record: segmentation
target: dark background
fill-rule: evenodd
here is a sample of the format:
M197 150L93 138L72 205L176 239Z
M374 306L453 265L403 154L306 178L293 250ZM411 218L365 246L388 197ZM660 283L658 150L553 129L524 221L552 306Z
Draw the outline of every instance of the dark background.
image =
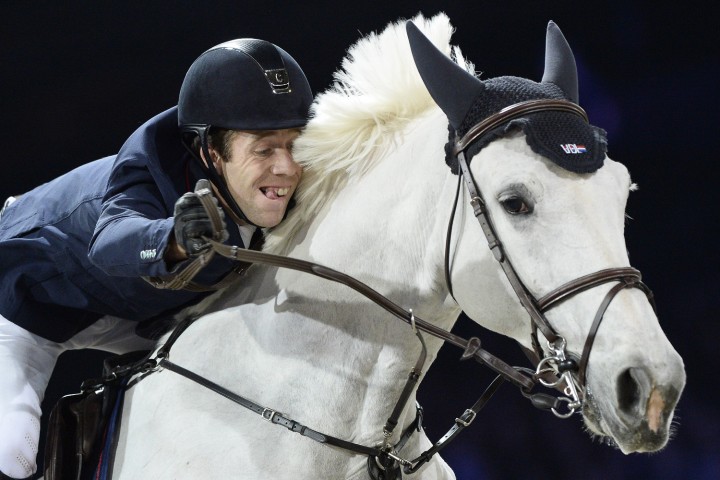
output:
M458 31L452 39L487 78L507 74L539 79L542 74L545 24L551 19L558 23L573 48L579 66L581 102L593 122L609 131L609 156L626 164L641 189L629 199L627 241L633 265L641 270L658 299L661 324L686 363L688 383L677 412L676 433L668 448L657 454L627 456L587 437L578 417L563 421L531 407L513 387L505 386L471 426L443 454L462 479L569 478L612 479L720 479L720 412L714 388L718 340L718 254L713 241L718 234L717 166L719 45L713 33L718 19L709 2L592 1L527 1L311 2L62 2L4 2L0 26L1 153L0 198L23 192L78 165L116 152L129 134L147 119L174 104L186 69L201 52L217 43L239 37L258 37L280 44L303 65L315 93L326 89L347 48L363 34L382 29L389 21L445 11ZM430 438L439 438L465 408L470 406L491 377L481 366L457 363L459 352L446 348L421 389ZM98 354L65 353L47 394L44 410L61 394L76 392L81 379L98 374ZM513 343L483 331L484 346L512 362L525 363ZM462 320L456 330L461 334L478 333Z

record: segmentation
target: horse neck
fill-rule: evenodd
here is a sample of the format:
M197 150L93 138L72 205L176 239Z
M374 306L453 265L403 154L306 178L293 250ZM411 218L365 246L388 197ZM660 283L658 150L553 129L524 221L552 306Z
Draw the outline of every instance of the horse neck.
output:
M412 309L417 316L445 328L451 328L460 312L446 289L444 277L444 238L456 183L444 161L447 121L441 112L435 111L409 125L397 135L396 143L374 167L360 178L352 178L296 236L299 240L289 251L288 256L304 259L339 270L365 283L405 309ZM343 384L358 395L363 388L365 405L356 407L365 416L386 417L397 400L405 378L420 354L421 344L408 325L345 286L295 271L278 270L274 278L279 298L291 302L297 325L304 332L295 336L310 340L315 361L335 365ZM439 340L426 336L428 356L424 371L429 368L442 344ZM385 418L359 418L358 428L371 427L370 435ZM404 423L412 420L415 411L409 406L405 413ZM320 343L329 334L333 340ZM345 369L345 362L353 367Z
M447 119L438 109L407 125L403 131L397 133L393 143L370 171L357 178L349 178L346 184L303 229L296 244L289 250L289 256L306 259L338 270L361 280L402 306L436 319L448 329L459 313L445 286L443 258L446 227L452 205L455 181L444 161L444 145L446 141ZM342 301L346 299L357 299L357 295L344 286L328 285L326 280L298 281L298 273L281 270L276 279L281 289L293 284L303 294L324 301Z

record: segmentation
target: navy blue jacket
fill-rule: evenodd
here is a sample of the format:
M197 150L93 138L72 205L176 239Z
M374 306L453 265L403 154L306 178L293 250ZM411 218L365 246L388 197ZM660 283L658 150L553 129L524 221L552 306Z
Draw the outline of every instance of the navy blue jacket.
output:
M84 165L23 195L7 208L0 222L0 315L30 331L54 341L63 342L105 314L137 321L164 318L208 294L156 289L144 280L141 276L161 276L169 273L163 257L172 232L174 203L184 192L193 190L196 180L205 176L182 144L177 124L177 108L172 108L149 120L130 136L117 155L101 159ZM217 256L193 280L210 286L225 276L234 265L232 261ZM237 227L232 225L228 244L243 245Z

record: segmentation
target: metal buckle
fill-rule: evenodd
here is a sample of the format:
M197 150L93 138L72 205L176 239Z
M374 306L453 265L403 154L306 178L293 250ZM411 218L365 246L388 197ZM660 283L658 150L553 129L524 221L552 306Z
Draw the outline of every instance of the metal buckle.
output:
M477 414L478 413L470 409L466 409L462 416L460 418L456 418L455 421L456 423L465 427L469 426L474 420Z
M276 415L282 415L281 413L276 411L269 408L264 408L261 414L262 417L266 420L271 423L276 423L272 421L274 419ZM266 413L269 413L269 416L266 416Z

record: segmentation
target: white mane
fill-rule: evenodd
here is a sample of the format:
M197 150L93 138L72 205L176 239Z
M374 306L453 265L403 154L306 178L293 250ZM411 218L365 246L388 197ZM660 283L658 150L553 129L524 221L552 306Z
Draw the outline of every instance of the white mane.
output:
M294 157L305 169L295 197L297 205L285 221L268 235L264 251L285 255L296 231L316 214L350 178L367 172L380 158L406 124L436 106L419 76L411 54L404 21L388 24L382 34L373 33L361 39L351 47L339 70L335 72L333 85L315 99L310 122L294 146ZM465 60L458 47L450 47L450 38L454 30L447 16L442 12L429 20L419 15L412 20L434 44L448 55L452 52L458 64L471 73L475 67Z

